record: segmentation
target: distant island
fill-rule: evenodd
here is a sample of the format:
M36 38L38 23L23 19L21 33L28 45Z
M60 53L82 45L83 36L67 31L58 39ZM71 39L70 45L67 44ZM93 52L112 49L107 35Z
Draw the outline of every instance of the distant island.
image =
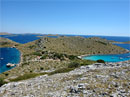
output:
M10 35L12 33L4 32L0 32L0 35Z

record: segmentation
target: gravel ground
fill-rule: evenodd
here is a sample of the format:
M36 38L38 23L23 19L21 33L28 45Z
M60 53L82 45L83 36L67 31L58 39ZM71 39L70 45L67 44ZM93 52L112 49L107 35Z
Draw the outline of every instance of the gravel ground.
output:
M67 73L62 73L49 76L47 75L40 76L35 78L23 81L17 82L13 82L6 84L1 87L0 88L0 97L130 97L130 61L126 61L126 62L115 63L99 64L94 64L87 66L83 66L72 71Z

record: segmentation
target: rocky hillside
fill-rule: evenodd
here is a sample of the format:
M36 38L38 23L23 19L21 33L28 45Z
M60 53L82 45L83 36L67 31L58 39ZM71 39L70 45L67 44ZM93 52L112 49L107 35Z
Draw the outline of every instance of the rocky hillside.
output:
M9 39L0 37L0 47L11 47L15 45L17 45L19 44Z
M36 43L38 47L36 48L43 50L43 49L48 51L61 53L73 55L77 55L90 54L109 54L122 53L126 52L126 50L120 47L114 45L108 42L107 40L95 37L91 38L75 37L67 37L63 36L65 37L51 38L46 37L42 38L36 42Z
M122 63L119 63L99 64L100 63L86 66L81 66L81 67L67 73L62 73L51 75L45 75L41 76L31 79L23 81L17 82L13 82L6 84L1 87L0 88L0 96L3 97L129 97L130 95L130 61Z

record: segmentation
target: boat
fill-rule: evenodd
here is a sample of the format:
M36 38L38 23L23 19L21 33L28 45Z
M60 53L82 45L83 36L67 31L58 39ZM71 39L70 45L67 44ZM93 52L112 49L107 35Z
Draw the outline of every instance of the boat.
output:
M123 59L121 56L119 59Z
M8 67L12 67L16 65L15 64L9 63L5 65Z

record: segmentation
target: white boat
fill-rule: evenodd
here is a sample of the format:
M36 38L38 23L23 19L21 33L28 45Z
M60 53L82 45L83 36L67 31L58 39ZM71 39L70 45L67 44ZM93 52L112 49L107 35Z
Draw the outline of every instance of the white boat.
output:
M119 59L123 59L121 56Z
M5 65L8 67L12 67L16 65L15 64L9 63Z

